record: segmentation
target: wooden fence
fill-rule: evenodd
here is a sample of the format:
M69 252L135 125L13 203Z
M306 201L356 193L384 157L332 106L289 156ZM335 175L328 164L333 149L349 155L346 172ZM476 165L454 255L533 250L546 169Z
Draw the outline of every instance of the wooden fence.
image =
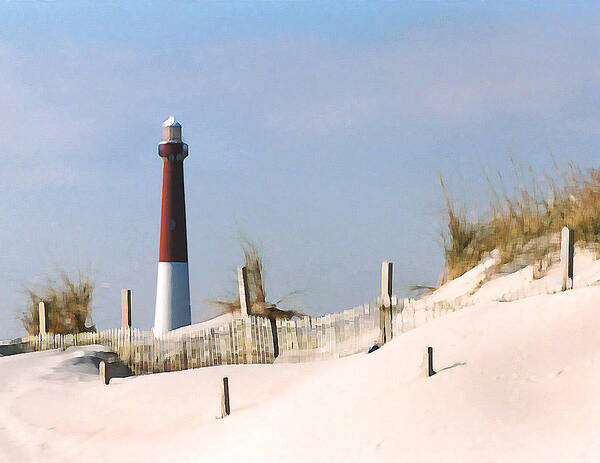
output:
M292 320L277 320L276 324L277 328L279 351L278 361L287 362L307 361L327 358L344 356L366 351L377 342L380 334L379 307L376 303L360 306L337 313L329 314L317 317L308 317Z
M298 362L340 357L366 351L376 344L381 345L396 336L449 313L482 301L466 295L452 301L428 302L426 298L420 300L398 299L392 292L392 263L385 261L382 265L382 292L377 301L340 312L320 316L272 321L265 317L250 315L247 282L244 267L240 268L238 274L243 315L219 327L180 334L173 332L155 336L152 331L143 331L131 328L131 292L125 289L122 295L123 328L73 335L57 335L45 332L45 304L40 303L40 334L14 340L8 343L0 343L0 349L10 353L67 348L73 346L100 344L115 352L135 375L231 364L254 364L280 362ZM551 293L572 288L573 234L563 233L568 239L563 258L565 269L562 284L538 287L503 295L501 300L514 300L538 294Z
M153 332L127 328L122 328L89 333L61 335L46 333L13 340L5 345L18 346L18 351L39 351L97 344L102 345L115 352L130 369L136 375L232 364L268 364L276 361L271 323L268 318L252 315L235 319L218 327L180 334L173 332L155 336ZM276 321L278 352L277 362L301 362L341 357L366 351L376 343L380 342L380 310L382 302L380 297L377 301L340 312L319 316ZM392 295L391 302L392 333L396 336L469 305L468 304L439 302L429 304L422 300L399 299ZM547 288L545 292L561 291L557 288Z
M63 335L44 333L1 343L0 347L13 353L49 350L97 344L102 345L116 353L135 375L232 364L267 364L275 362L276 358L271 322L268 318L252 315L235 319L218 327L179 334L173 332L155 336L153 332L128 327L95 332ZM376 343L380 343L382 301L380 297L377 301L340 312L318 316L276 321L278 362L302 362L341 357L366 351ZM396 336L469 305L470 300L428 303L423 300L399 299L392 295L391 304L392 334ZM560 284L545 288L537 293L553 293L561 290ZM507 299L513 300L534 295L518 293L512 294Z
M102 345L115 352L135 375L220 365L273 363L276 359L271 322L268 318L252 315L235 319L218 327L179 334L175 332L156 335L151 331L123 328L87 333L61 335L45 333L13 340L12 344L21 346L21 351L41 351L55 349L66 349L73 346ZM318 316L276 321L279 362L296 362L341 357L366 351L378 342L380 331L380 306L378 301L341 312ZM399 333L418 326L413 315L410 319L403 316L402 308L397 306L397 297L392 297L393 331Z
M76 335L40 334L19 339L25 351L40 351L54 349L65 349L73 346L102 345L115 352L130 369L136 375L180 370L194 368L232 364L250 364L271 363L275 360L270 320L255 316L245 318L235 319L227 324L217 327L179 336L170 334L155 336L153 332L122 328L100 331L93 333L80 333Z
M64 349L75 346L102 345L117 354L135 375L231 364L251 364L272 363L276 360L271 323L268 318L252 315L235 319L218 327L180 334L173 332L155 336L153 332L136 329L122 328L95 332L64 335L45 333L13 340L10 344L20 346L20 350L25 352ZM306 317L293 320L277 320L276 325L279 355L277 361L286 362L306 361L345 356L366 351L378 341L380 327L378 302L339 312L316 317ZM393 311L397 312L395 305L395 297Z

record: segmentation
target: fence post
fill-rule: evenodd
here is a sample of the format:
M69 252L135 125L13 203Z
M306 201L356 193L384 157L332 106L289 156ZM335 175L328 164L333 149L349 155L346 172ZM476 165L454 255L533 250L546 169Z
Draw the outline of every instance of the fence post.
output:
M230 414L230 403L229 392L228 377L223 377L222 387L221 406L221 419Z
M248 287L247 270L248 269L244 266L238 268L238 284L239 288L240 310L242 317L247 317L251 314L250 301L250 297Z
M46 324L47 320L46 310L45 307L45 303L42 301L40 301L38 307L39 313L38 311L39 319L39 333L42 334L46 334L47 332Z
M573 271L574 249L574 231L565 226L561 232L561 255L560 253L562 270L562 291L568 290L573 288Z
M250 297L247 276L247 268L243 266L238 268L238 285L240 305L240 313L243 320L244 318L244 341L246 354L245 357L245 364L252 364L252 359L251 355L252 351L252 331L251 327L252 319L249 317L251 313L250 308Z
M427 350L427 376L430 377L436 374L436 373L433 368L433 351L432 347L428 347Z
M101 379L104 383L106 385L108 385L110 380L110 368L108 364L104 361L100 361L99 366L99 375Z
M122 327L129 330L132 326L132 291L129 289L121 289L121 297L122 319Z
M380 319L380 345L384 344L392 339L392 314L391 305L392 291L393 269L393 263L386 261L382 262L381 285Z
M277 323L275 318L273 317L269 317L273 341L273 346L274 358L277 358L279 355L278 332L277 329Z
M251 308L250 293L248 287L247 270L246 266L238 267L238 282L241 316L247 319L251 313ZM275 318L269 317L273 341L274 357L278 357L279 353L277 327ZM251 340L248 339L248 334L246 334L247 351L251 351ZM250 323L250 319L246 322Z

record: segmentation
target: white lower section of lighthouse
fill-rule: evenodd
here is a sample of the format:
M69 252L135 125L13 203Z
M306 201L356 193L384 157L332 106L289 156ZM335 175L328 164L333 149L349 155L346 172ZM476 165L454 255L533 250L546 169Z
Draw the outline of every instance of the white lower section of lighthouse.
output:
M163 333L184 326L191 324L191 316L189 282L188 262L159 262L158 266L157 289L154 329L154 333Z

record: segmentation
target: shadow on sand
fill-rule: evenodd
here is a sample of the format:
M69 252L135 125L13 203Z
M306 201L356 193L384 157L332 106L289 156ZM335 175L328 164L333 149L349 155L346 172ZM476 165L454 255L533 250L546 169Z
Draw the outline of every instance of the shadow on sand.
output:
M457 362L452 365L442 368L436 371L436 373L438 373L442 371L454 368L458 366L462 366L466 365L466 362Z

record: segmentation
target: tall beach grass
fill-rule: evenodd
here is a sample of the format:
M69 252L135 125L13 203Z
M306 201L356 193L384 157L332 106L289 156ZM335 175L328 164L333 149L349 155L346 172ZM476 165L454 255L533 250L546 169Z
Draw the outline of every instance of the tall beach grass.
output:
M571 162L566 169L562 169L554 162L554 175L539 178L531 167L526 169L512 162L513 174L517 180L517 188L508 194L502 174L498 174L498 181L494 182L485 176L493 197L485 217L475 220L469 220L465 208L452 199L442 177L440 179L446 202L446 228L443 236L445 263L444 281L453 279L463 274L477 264L486 254L495 249L500 249L502 263L508 263L525 254L530 263L534 263L559 248L559 241L550 238L557 235L564 226L574 229L576 241L596 247L600 240L600 169L591 169L584 171Z

